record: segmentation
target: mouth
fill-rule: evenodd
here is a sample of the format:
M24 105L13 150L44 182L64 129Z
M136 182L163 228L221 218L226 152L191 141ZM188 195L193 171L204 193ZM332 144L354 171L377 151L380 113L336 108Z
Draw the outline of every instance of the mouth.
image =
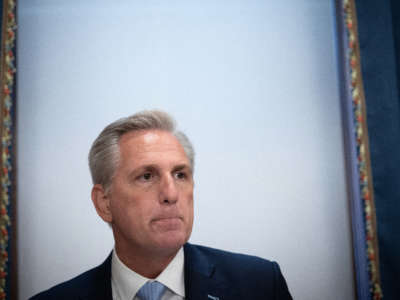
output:
M163 216L153 219L152 223L157 227L164 230L175 230L180 228L183 222L183 218L180 216Z

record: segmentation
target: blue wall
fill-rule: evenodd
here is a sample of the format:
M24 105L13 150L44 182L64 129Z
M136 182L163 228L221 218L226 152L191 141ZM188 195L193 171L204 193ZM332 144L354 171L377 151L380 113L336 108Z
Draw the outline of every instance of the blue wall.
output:
M356 0L362 67L362 72L366 97L367 115L374 189L377 220L381 280L384 299L398 299L400 292L399 278L400 274L400 143L400 112L399 85L400 15L400 1L388 1Z

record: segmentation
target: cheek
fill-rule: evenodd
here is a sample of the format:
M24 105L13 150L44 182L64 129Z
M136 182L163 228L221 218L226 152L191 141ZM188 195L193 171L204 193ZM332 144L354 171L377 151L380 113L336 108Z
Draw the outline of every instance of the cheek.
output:
M124 229L125 232L142 230L146 220L147 214L146 210L139 206L135 203L130 202L121 204L122 200L116 205L115 205L112 212L113 216L113 222L119 227Z
M112 197L110 201L110 206L111 212L113 216L114 221L126 222L125 219L132 218L135 213L140 212L140 207L138 199L131 194L133 193L129 193L120 188L118 192L113 193Z
M158 211L159 202L157 196L158 198L158 193L153 189L150 190L137 192L134 196L129 197L125 202L125 206L121 208L122 212L121 213L125 214L128 219L132 223L136 223L136 224L146 222Z
M184 207L186 210L188 216L192 219L193 219L193 209L194 211L193 202L193 193L191 192L189 192L185 194L183 203Z

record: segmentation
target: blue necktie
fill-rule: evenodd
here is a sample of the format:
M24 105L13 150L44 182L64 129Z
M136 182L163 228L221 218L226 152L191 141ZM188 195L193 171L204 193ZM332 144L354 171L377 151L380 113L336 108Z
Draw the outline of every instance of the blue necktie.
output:
M165 289L164 285L156 281L148 281L147 283L143 285L139 291L137 292L137 296L142 300L160 300L163 293Z

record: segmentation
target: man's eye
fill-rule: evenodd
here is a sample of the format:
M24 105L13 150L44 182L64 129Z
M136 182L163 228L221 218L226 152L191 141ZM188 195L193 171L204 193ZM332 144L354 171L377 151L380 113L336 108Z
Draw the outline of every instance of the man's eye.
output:
M176 173L175 174L175 178L179 179L183 179L187 178L187 177L186 173L182 172L178 172Z
M145 173L138 178L146 181L152 180L151 179L153 178L153 174L149 172L147 173Z

